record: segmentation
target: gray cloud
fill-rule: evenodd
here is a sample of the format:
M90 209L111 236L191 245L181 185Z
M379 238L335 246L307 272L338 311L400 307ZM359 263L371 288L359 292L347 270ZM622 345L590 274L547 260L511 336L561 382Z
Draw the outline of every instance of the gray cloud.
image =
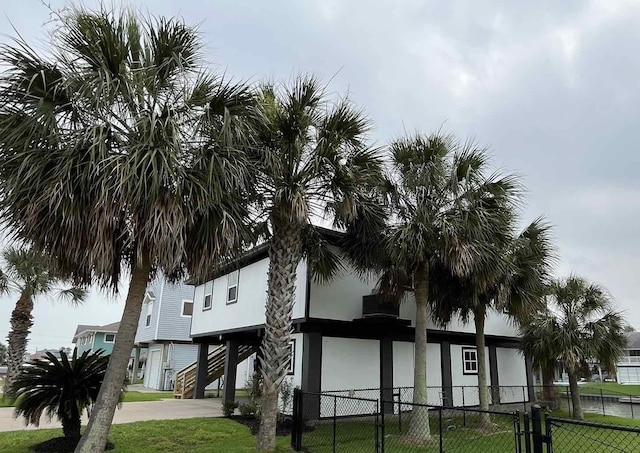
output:
M640 59L636 56L640 41L640 5L630 1L558 1L524 2L404 1L242 2L217 0L208 2L138 1L134 4L157 15L182 15L189 24L201 23L203 38L209 45L208 59L217 70L245 80L286 79L299 72L314 72L329 82L330 92L346 93L375 120L374 140L380 145L406 131L432 131L442 126L462 137L471 136L492 149L496 166L520 173L529 190L525 221L544 213L555 226L561 260L557 272L562 275L574 271L607 286L632 323L640 328L640 308L636 302L639 240L636 231L640 216L640 183L636 173L640 165L638 117L640 113ZM26 38L40 37L48 14L37 0L4 4L2 9ZM122 303L104 306L103 312L118 318ZM56 318L61 307L57 307L35 315ZM5 19L0 19L0 30L12 34ZM94 321L66 314L74 323Z

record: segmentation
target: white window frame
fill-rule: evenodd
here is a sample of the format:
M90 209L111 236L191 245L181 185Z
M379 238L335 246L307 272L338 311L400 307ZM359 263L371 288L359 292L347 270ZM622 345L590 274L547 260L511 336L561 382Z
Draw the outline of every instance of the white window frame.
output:
M227 285L226 300L226 304L229 305L237 303L238 299L239 283L239 270L235 270L227 275ZM229 299L229 293L232 288L235 288L235 299Z
M186 318L192 318L193 315L193 300L191 300L183 299L182 302L180 316ZM191 303L192 309L191 311L192 313L191 315L185 315L184 312L185 304L187 303Z
M211 281L206 283L204 289L204 293L202 310L205 311L210 310L212 309L213 301L213 294L214 282L213 280ZM209 303L207 306L207 297L209 297Z
M104 343L110 343L110 344L115 342L115 338L116 334L112 333L105 333L104 338ZM111 336L113 337L112 341L108 341L107 338L107 336Z
M290 353L289 362L289 366L287 371L287 375L293 375L295 372L295 366L296 344L296 340L294 339L290 339L289 344Z
M478 353L477 348L471 347L462 347L462 357L463 375L478 375ZM467 358L467 353L473 354L473 357Z
M146 308L145 324L145 328L147 328L151 326L152 322L154 299L148 298L148 301L146 305L147 309Z

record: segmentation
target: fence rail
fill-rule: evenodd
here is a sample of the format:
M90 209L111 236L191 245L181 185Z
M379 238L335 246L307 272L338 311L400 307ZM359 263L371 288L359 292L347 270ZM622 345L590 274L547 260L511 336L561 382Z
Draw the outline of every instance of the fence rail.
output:
M640 452L640 428L579 421L550 416L544 413L540 406L534 405L530 412L491 410L481 410L477 408L422 405L400 400L397 396L403 392L396 388L392 399L368 398L346 395L341 392L306 393L296 389L293 401L293 417L292 446L294 450L312 453L366 452L385 453L443 452L540 453L561 453ZM350 391L351 395L362 394L375 389L363 389L359 391ZM375 388L377 395L390 394Z

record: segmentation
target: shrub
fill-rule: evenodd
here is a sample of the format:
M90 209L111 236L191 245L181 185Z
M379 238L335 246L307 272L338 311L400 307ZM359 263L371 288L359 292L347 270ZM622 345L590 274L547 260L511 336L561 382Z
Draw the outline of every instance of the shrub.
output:
M233 401L235 402L225 402L223 405L223 414L225 417L229 417L234 414L235 410L239 406L238 402Z
M255 416L256 414L256 406L251 403L247 403L249 404L244 404L239 406L239 410L241 415L244 417L248 417Z

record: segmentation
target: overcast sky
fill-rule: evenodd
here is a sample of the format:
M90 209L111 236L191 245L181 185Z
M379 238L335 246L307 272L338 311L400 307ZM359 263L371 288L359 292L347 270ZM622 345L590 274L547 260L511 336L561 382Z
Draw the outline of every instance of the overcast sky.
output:
M374 139L380 145L408 130L430 132L441 127L463 138L470 137L492 149L494 165L521 174L528 189L528 201L523 215L526 222L543 213L554 226L561 260L557 268L558 276L574 272L606 286L633 326L640 328L640 310L637 293L640 267L638 225L640 218L640 127L640 2L610 0L590 1L423 1L247 1L154 1L125 1L157 16L182 16L188 24L199 24L209 52L208 58L218 71L249 81L290 79L295 74L310 72L330 81L331 92L347 93L375 121ZM122 296L115 297L94 292L85 307L76 308L48 300L38 301L29 349L70 345L76 324L105 324L119 320L123 306ZM1 2L0 33L15 37L11 24L30 43L46 46L45 26L50 14L39 0ZM0 341L4 342L15 297L0 299ZM52 8L64 5L63 1L51 0Z

